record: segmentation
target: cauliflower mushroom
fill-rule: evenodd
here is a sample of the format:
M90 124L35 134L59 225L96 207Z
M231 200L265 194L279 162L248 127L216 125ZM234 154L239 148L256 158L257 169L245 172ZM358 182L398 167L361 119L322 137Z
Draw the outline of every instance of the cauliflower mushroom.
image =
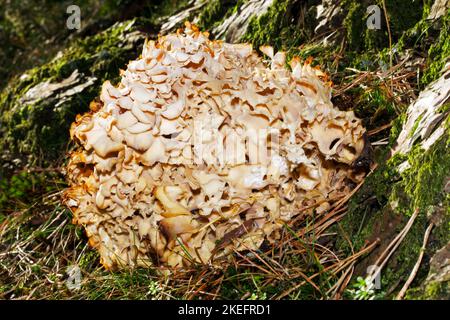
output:
M84 226L91 245L99 251L103 265L110 269L131 266L148 266L156 263L172 267L181 267L194 263L215 263L234 250L257 249L265 239L272 243L278 241L280 228L307 207L322 211L327 210L335 199L348 193L353 185L361 180L364 175L354 174L352 165L363 152L365 130L353 113L338 110L331 103L331 89L324 73L297 58L293 58L288 69L285 64L285 54L265 45L261 50L268 58L268 62L258 55L249 44L231 44L212 40L188 22L185 29L145 43L141 57L129 63L117 87L108 82L103 85L99 102L91 105L91 112L77 118L71 129L71 136L80 147L71 154L67 170L70 187L65 194L65 203L73 212L74 222Z

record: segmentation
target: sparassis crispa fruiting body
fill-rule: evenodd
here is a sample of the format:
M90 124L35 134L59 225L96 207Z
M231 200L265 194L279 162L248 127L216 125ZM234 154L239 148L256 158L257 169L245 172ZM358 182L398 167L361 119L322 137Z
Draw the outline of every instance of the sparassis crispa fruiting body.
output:
M78 117L71 129L71 136L81 147L70 155L68 170L70 187L65 194L65 202L73 212L75 222L84 226L91 245L99 250L103 265L109 269L128 266L148 266L154 264L179 267L193 263L214 263L231 252L258 248L264 240L273 243L279 239L282 226L305 208L314 208L318 213L326 211L332 202L350 191L349 182L359 183L364 175L356 172L350 166L360 155L364 146L364 128L352 112L340 111L331 104L331 89L323 72L294 58L290 63L291 71L285 65L285 53L276 53L268 46L261 48L270 61L265 61L247 44L231 44L211 40L193 25L187 24L185 30L145 43L142 57L129 63L117 87L104 83L98 103L92 103L91 112Z

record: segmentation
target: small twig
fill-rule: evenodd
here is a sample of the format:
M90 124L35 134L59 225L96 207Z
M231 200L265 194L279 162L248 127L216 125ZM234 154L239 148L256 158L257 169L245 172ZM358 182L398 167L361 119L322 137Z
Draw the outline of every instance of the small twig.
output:
M391 122L387 124L375 129L368 131L368 135L371 136L376 134L382 131L391 127L392 127L392 122Z
M419 255L418 259L411 272L407 280L402 288L396 297L396 300L402 300L407 290L413 281L418 271L421 264L428 240L429 237L432 229L434 225L433 223L430 223L426 230L424 235L423 242Z
M370 144L373 146L385 145L389 144L389 143L388 139L390 138L386 138L379 140L372 143Z

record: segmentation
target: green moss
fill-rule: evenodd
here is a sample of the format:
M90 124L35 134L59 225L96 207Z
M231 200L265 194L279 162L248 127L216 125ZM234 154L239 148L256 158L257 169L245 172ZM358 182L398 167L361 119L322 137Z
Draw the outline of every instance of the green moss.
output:
M408 48L414 47L415 51L428 53L428 55L423 75L420 79L420 85L422 89L428 84L435 80L439 77L447 59L450 55L449 29L450 27L450 10L448 12L438 19L431 20L427 18L430 12L431 1L424 1L424 6L422 19L415 24L415 25L403 33L396 46L398 51L403 51Z
M356 115L364 120L364 124L368 129L375 128L396 118L397 114L396 109L400 108L394 101L392 97L389 97L387 88L382 84L374 83L372 88L363 90L362 87L358 90L362 91L356 104L355 111Z
M334 74L350 60L345 57L341 60L336 58L340 49L340 46L329 46L320 41L315 42L311 41L315 35L313 28L316 22L315 17L316 12L310 8L316 4L313 0L301 2L285 0L275 0L265 13L258 17L254 16L249 22L248 28L241 41L251 43L257 51L261 45L270 45L277 51L285 51L287 56L287 61L289 61L295 56L299 57L303 60L313 57L312 65L319 65L322 70L327 70L330 74Z
M423 116L422 113L415 121L412 128L411 127L411 131L409 133L409 137L412 137L416 131L421 120L422 120Z
M366 6L361 3L357 1L347 1L343 3L345 5L348 11L343 24L346 30L346 35L349 46L356 49L363 47L364 39L361 35L361 30L365 30L365 18L364 20L365 10Z
M448 10L446 15L443 17L442 22L441 31L437 40L430 48L428 51L427 67L421 80L422 85L426 85L437 79L440 75L446 62L448 61L450 54L450 10Z
M393 146L401 131L402 131L403 125L406 119L406 113L402 113L402 114L392 121L392 125L389 136L389 146Z
M35 170L31 171L23 170L6 177L0 177L0 222L12 213L17 212L24 212L34 207L41 205L43 195L54 193L66 187L65 177L61 175L58 171L48 170Z
M404 32L397 43L397 47L399 52L408 47L414 47L425 51L425 48L429 46L428 40L437 34L434 33L434 28L432 28L435 21L427 19L430 11L430 1L424 1L424 6L423 10L422 19L419 21L412 27Z
M429 283L423 288L415 288L408 290L406 295L406 299L413 300L448 300L450 293L450 281L442 282L438 281L434 281Z
M450 111L450 102L446 103L444 103L437 111L437 112L443 114L441 113L446 113Z
M389 34L386 22L386 19L383 8L383 1L362 1L348 0L342 4L347 14L344 20L344 26L346 30L347 41L351 49L361 51L361 50L374 49L378 50L389 47ZM392 44L396 43L400 38L404 32L414 26L422 18L423 12L429 6L424 6L424 1L420 0L407 1L397 0L385 0L388 17ZM366 27L366 22L369 17L367 10L368 6L376 4L380 9L381 16L380 25L381 29L370 29Z
M411 207L424 208L444 200L443 198L442 191L444 184L444 180L448 177L450 170L450 152L449 154L450 141L444 137L437 143L437 147L430 149L424 155L420 147L416 147L409 155L409 162L412 167L404 172L403 176L405 183L405 190L413 201L411 203Z
M206 2L207 3L199 15L199 20L198 25L201 29L206 31L211 29L219 25L227 18L237 10L238 10L244 1L242 0L214 0Z
M6 212L6 208L10 209L9 211L13 210L19 202L27 202L34 197L33 195L41 193L47 193L55 190L55 185L48 182L56 179L55 174L47 172L33 172L23 171L12 175L9 179L0 179L0 207L1 211Z
M250 21L245 35L243 36L242 41L247 41L252 43L255 49L263 45L271 45L277 50L289 51L296 48L312 35L312 30L307 27L312 25L313 14L309 12L304 16L305 21L303 26L292 22L299 18L296 15L300 13L302 7L307 9L310 5L309 1L298 4L288 0L274 0L272 4L268 9L266 13L258 17L253 17ZM298 5L297 7L293 5Z
M116 21L121 19L119 17L127 16L128 17L144 17L157 24L161 18L168 16L186 6L191 1L187 0L158 0L146 1L124 0L103 0L99 11L102 16L113 16Z
M412 0L408 1L398 0L385 0L391 32L392 33L393 41L397 41L405 31L409 29L414 26L417 22L421 20L423 15L424 10L428 11L429 7L429 1L419 0ZM378 1L378 5L382 8L382 1Z

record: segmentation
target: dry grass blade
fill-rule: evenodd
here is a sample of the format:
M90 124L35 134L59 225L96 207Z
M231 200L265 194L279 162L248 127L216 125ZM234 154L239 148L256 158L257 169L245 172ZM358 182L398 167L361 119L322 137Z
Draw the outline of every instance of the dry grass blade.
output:
M352 256L348 257L341 261L325 268L321 271L308 278L311 280L315 278L321 274L325 272L330 271L334 274L336 274L343 269L349 265L350 265L360 257L366 254L372 250L379 243L376 241L364 248ZM281 299L287 296L293 292L298 289L306 283L306 280L305 280L287 290L277 297L277 299Z

